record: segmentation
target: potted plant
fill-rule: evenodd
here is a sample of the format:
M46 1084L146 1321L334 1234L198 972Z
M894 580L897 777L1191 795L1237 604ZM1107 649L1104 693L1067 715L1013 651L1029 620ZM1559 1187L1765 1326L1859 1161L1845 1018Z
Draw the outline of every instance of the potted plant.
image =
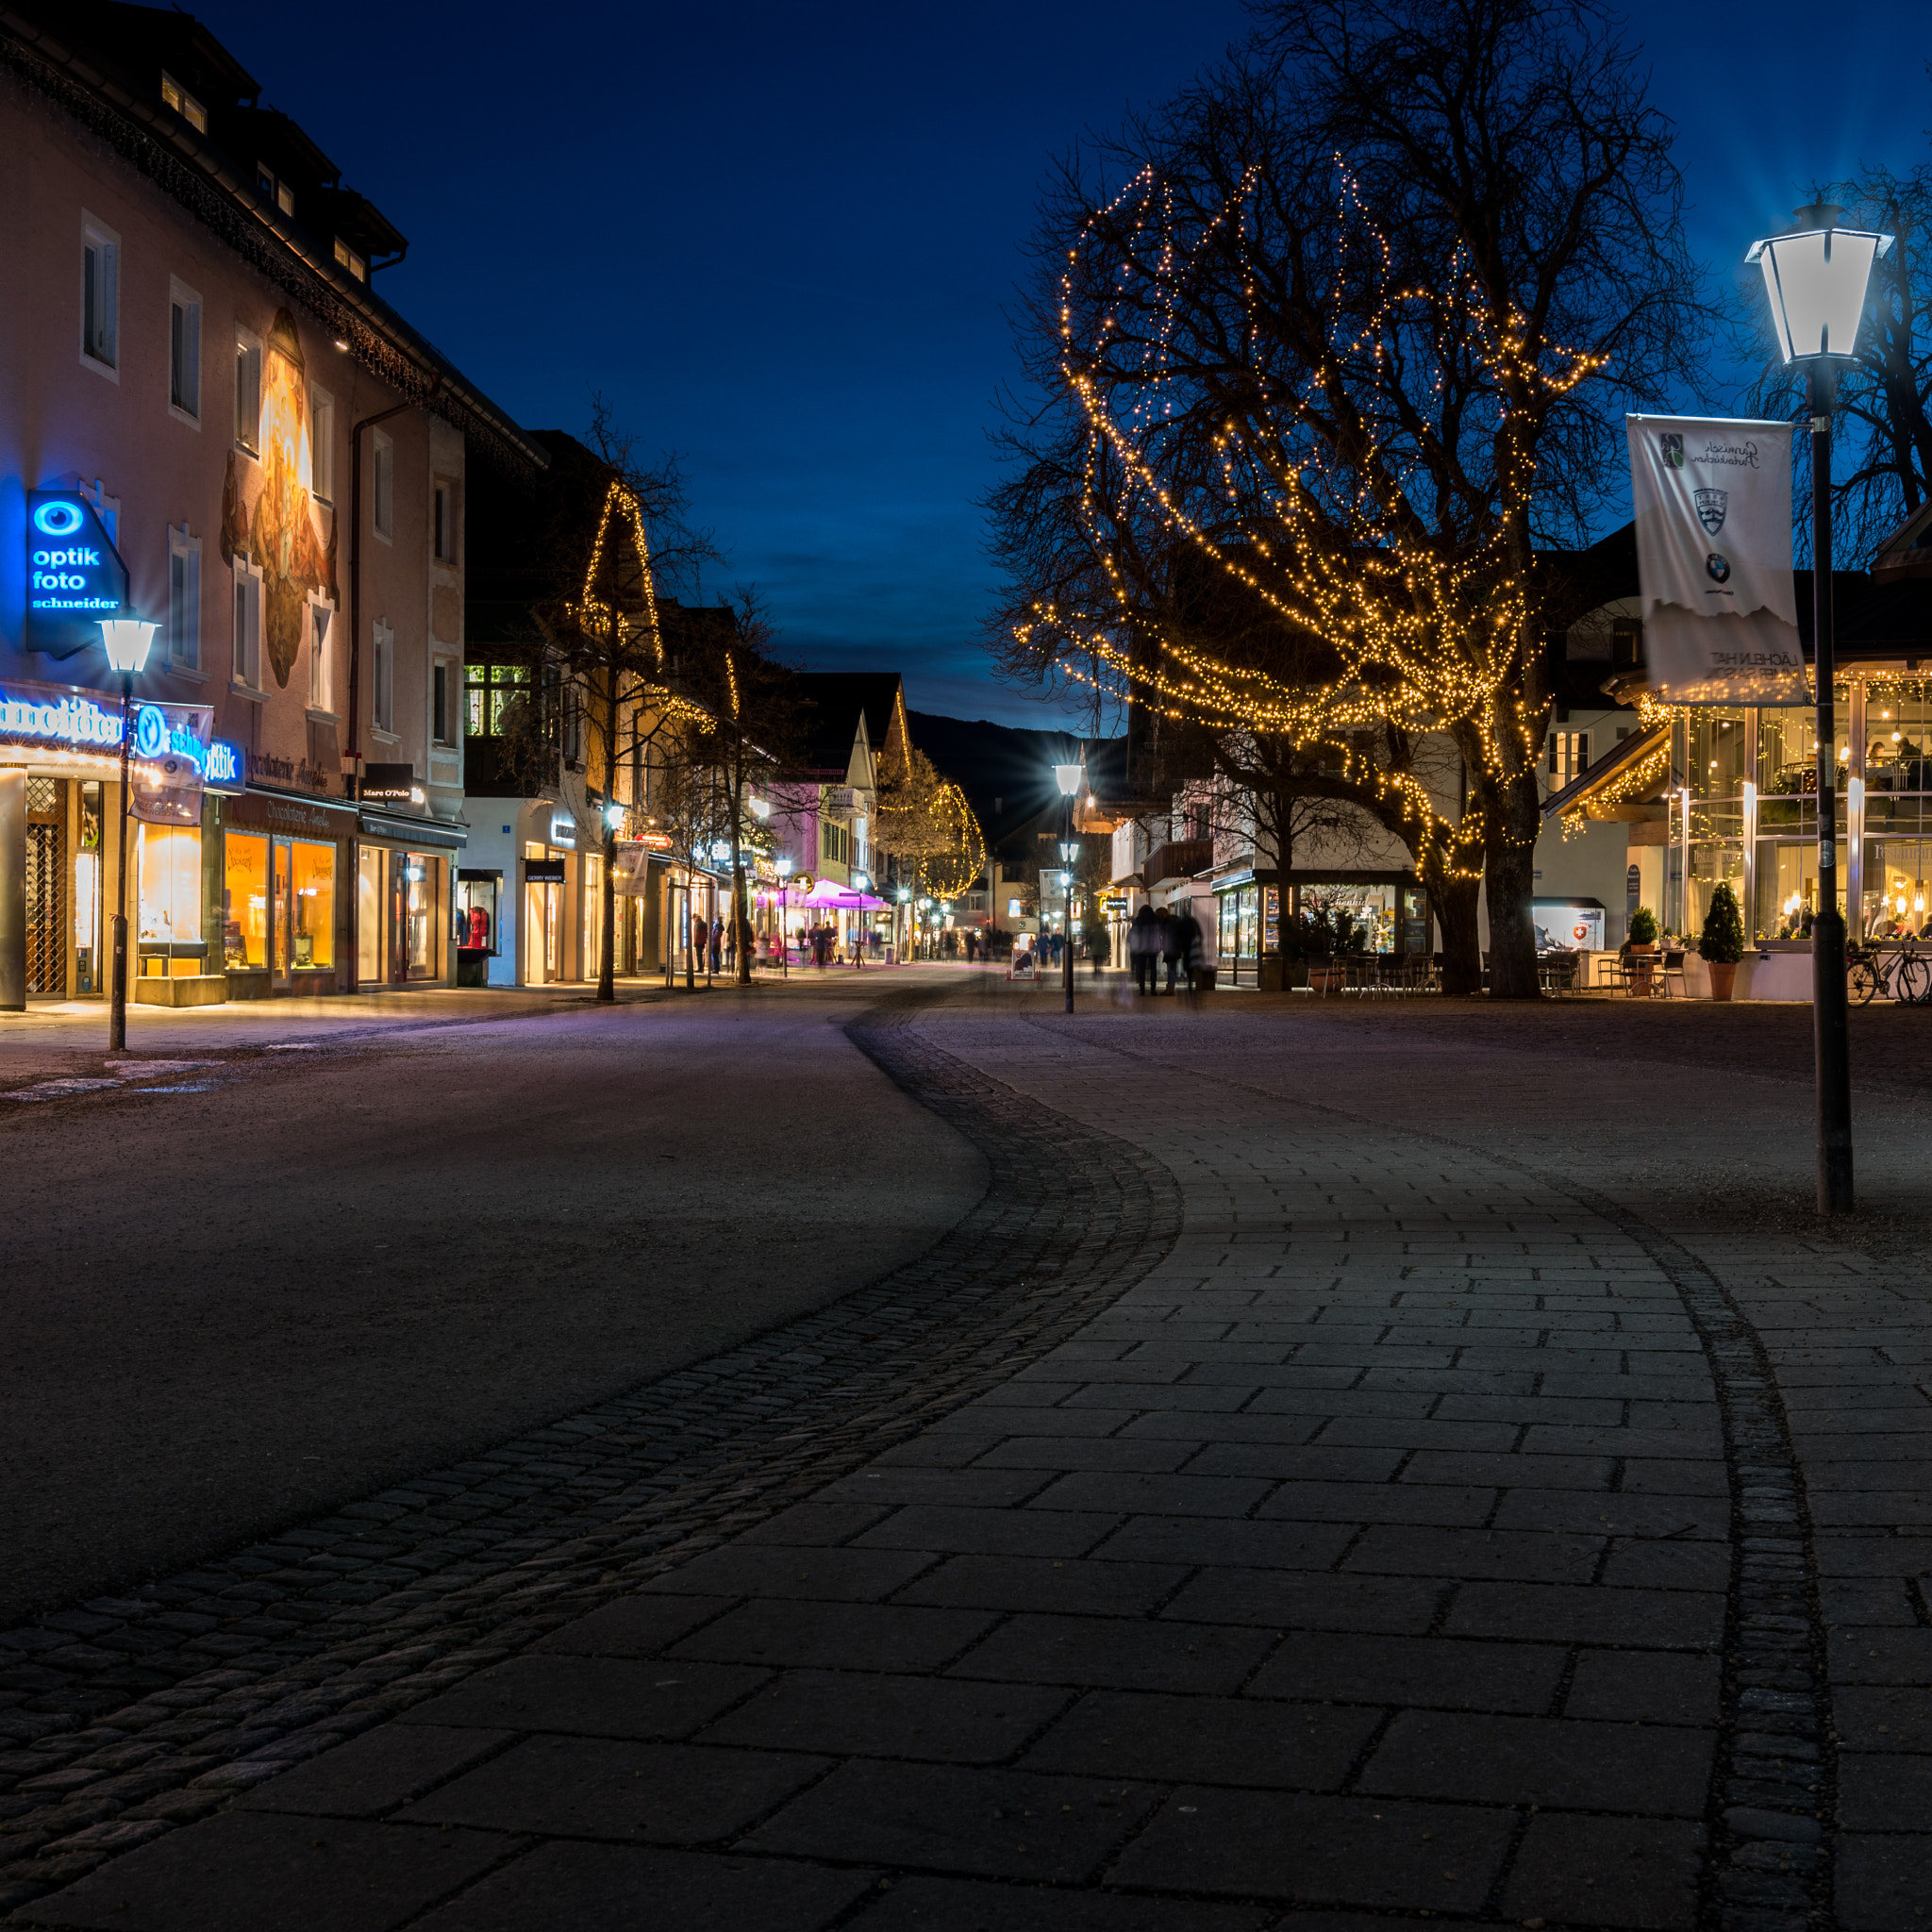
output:
M1727 882L1719 882L1714 889L1705 918L1698 949L1709 971L1712 999L1722 1001L1732 1000L1738 965L1743 955L1745 938L1740 910L1734 891Z
M1626 952L1631 958L1636 970L1636 980L1633 991L1641 994L1651 993L1655 966L1653 957L1656 953L1659 930L1656 915L1648 907L1641 907L1630 915Z

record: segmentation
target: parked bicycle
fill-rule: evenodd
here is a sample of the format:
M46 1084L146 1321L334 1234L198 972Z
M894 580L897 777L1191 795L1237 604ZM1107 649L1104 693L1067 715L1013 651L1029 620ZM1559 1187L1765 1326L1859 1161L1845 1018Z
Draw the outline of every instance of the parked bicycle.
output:
M1932 963L1909 942L1902 941L1890 945L1854 945L1848 949L1847 995L1855 1004L1869 1004L1882 990L1901 1003L1917 1004L1932 1003Z

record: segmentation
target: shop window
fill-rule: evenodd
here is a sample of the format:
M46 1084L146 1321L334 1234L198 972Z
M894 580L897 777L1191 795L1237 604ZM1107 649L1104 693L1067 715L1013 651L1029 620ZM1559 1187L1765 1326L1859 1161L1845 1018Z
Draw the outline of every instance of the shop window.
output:
M197 292L171 276L170 358L170 408L197 425L201 414L200 375L202 302Z
M199 671L201 541L191 534L185 523L179 529L169 527L169 591L167 643L168 660L175 670Z
M391 858L398 888L395 895L402 922L398 964L404 969L394 976L417 981L441 977L443 970L442 946L443 921L441 915L442 859L432 855L395 854Z
M311 494L319 502L332 506L334 499L334 401L328 391L314 386L310 391Z
M1699 708L1690 713L1686 723L1686 777L1694 798L1724 799L1740 798L1747 774L1747 714L1741 710Z
M335 849L334 845L293 841L289 849L292 894L292 966L298 970L331 968L334 964L335 895Z
M235 440L239 445L252 455L258 452L262 353L260 340L247 329L238 326L236 333L235 409Z
M1932 711L1924 683L1901 681L1896 683L1872 683L1867 689L1865 731L1866 741L1865 776L1868 792L1914 794L1932 791Z
M381 983L385 978L384 962L386 924L385 873L388 855L382 848L360 845L358 854L358 977L364 983Z
M77 996L96 995L101 991L100 953L103 914L101 877L101 846L103 819L102 786L98 781L84 781L80 786L80 818L78 842L75 862L75 991Z
M458 873L454 937L459 946L481 949L495 957L500 951L499 923L502 891L500 873L464 870Z
M267 837L230 831L225 835L223 929L224 961L226 970L237 971L267 967L270 915L270 845Z
M137 828L138 940L145 942L198 945L202 939L201 833L197 827L142 824Z
M104 374L114 374L118 368L118 275L120 242L117 234L83 215L81 313L81 358Z

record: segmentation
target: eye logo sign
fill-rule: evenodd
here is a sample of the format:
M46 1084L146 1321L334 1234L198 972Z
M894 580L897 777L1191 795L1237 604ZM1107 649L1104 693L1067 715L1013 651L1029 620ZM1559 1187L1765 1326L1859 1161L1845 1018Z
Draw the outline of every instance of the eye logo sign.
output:
M1726 517L1728 494L1726 491L1712 489L1701 489L1693 491L1693 497L1700 520L1708 534L1714 538L1721 532Z
M36 530L46 537L62 538L76 534L83 526L85 519L81 508L71 501L57 498L42 502L35 507L31 520Z
M157 706L142 706L137 709L134 735L134 751L144 758L156 758L170 749L171 741L167 722Z
M1659 436L1659 453L1662 463L1667 468L1681 469L1685 463L1683 435L1678 432L1661 432Z

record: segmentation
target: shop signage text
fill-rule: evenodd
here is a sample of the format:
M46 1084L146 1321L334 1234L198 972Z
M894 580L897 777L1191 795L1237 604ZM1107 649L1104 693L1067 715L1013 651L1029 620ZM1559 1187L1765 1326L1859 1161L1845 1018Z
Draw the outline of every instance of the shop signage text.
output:
M24 684L0 691L0 740L115 754L121 745L122 722L118 707L110 709L84 691ZM204 741L206 708L141 703L133 707L134 735L131 755L149 761L171 756L187 759L208 786L240 784L242 754L228 741Z
M423 806L425 802L425 793L410 764L372 762L365 765L359 793L362 802L373 804L395 804Z
M90 500L78 491L30 491L27 504L27 620L30 647L63 658L92 645L101 645L98 620L125 613L127 595L127 572Z

